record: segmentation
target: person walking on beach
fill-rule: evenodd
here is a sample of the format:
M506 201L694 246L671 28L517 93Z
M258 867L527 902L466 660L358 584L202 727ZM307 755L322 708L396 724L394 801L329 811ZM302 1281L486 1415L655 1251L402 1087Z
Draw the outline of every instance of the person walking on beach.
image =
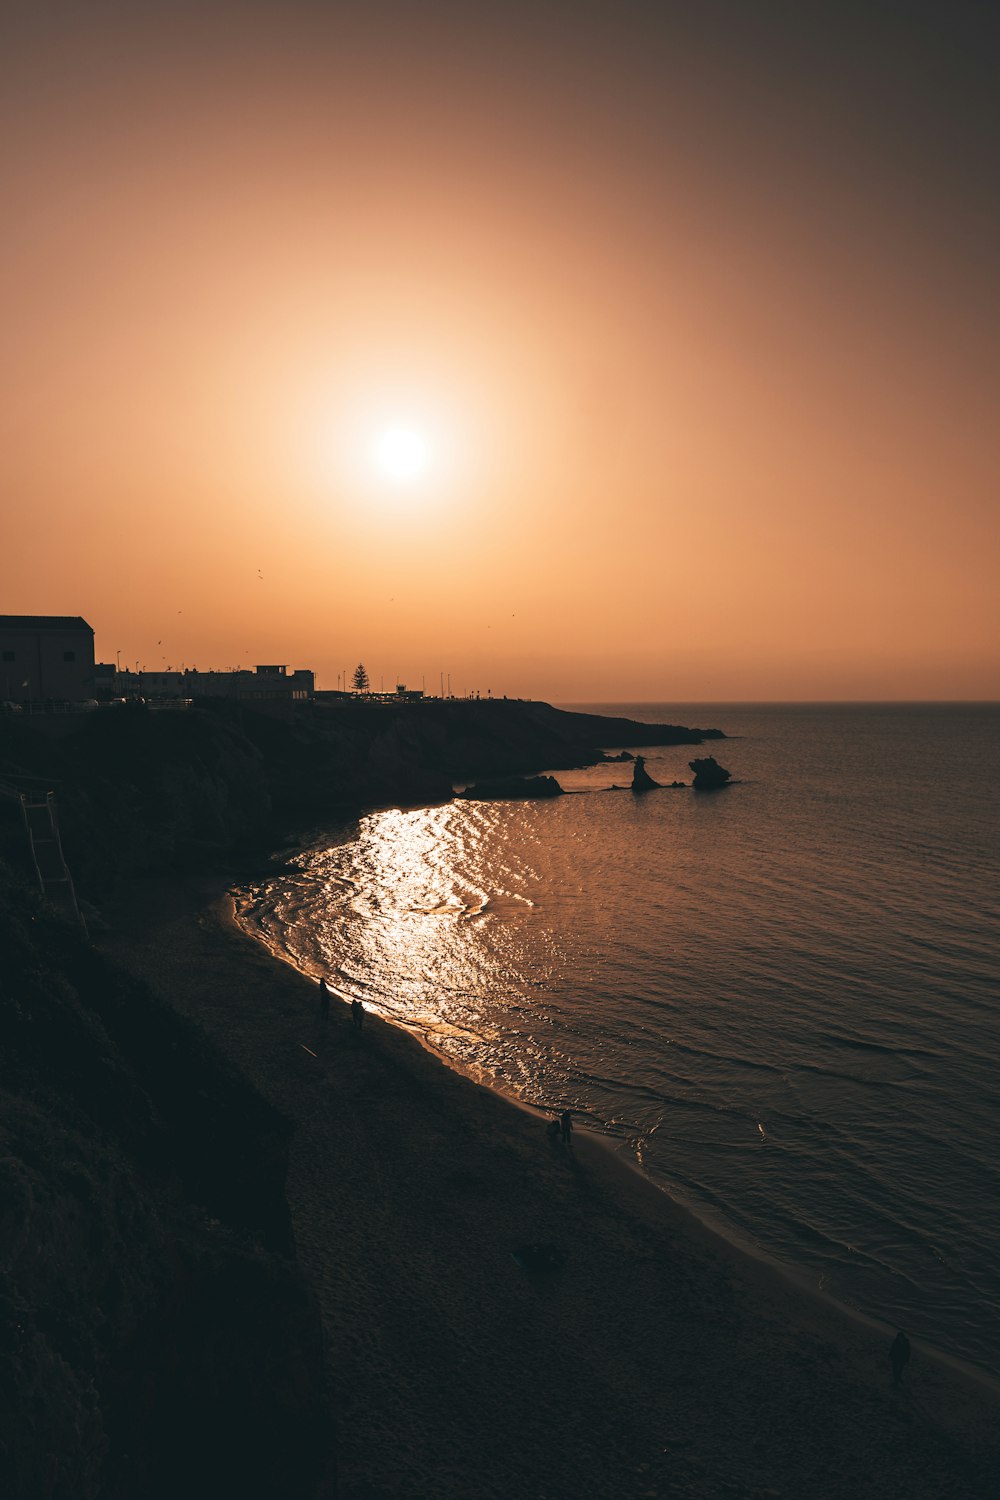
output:
M911 1353L910 1343L904 1332L898 1331L890 1347L889 1358L892 1370L894 1388L900 1385L903 1372L910 1359Z
M561 1138L563 1142L567 1147L571 1147L572 1143L573 1121L571 1111L568 1109L563 1111L560 1117Z
M319 1007L321 1019L325 1021L329 1017L330 1007L330 993L325 978L321 977L319 981Z

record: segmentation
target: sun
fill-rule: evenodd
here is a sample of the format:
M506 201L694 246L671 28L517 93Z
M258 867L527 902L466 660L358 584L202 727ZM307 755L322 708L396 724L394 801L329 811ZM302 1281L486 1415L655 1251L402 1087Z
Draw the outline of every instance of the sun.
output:
M418 480L428 471L433 455L432 443L427 433L419 427L407 425L390 425L381 429L375 436L372 454L376 469L384 477L396 483L408 483Z

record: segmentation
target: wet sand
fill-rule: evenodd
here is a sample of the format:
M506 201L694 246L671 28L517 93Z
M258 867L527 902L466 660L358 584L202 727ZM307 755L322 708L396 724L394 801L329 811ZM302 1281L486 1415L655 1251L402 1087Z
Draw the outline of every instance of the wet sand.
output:
M326 1023L319 1016L317 985L273 958L236 927L230 899L197 884L152 883L134 888L101 944L203 1027L273 1103L295 1121L288 1188L300 1260L317 1294L329 1341L331 1421L336 1425L340 1500L644 1500L672 1496L732 1497L736 1500L991 1499L1000 1489L1000 1402L995 1391L933 1357L918 1344L900 1390L893 1390L887 1356L892 1331L866 1326L715 1236L597 1141L578 1131L572 1151L548 1140L542 1121L448 1069L405 1033L370 1016L359 1035L346 1006L335 999ZM555 1246L563 1259L559 1269L524 1270L512 1252L535 1243Z

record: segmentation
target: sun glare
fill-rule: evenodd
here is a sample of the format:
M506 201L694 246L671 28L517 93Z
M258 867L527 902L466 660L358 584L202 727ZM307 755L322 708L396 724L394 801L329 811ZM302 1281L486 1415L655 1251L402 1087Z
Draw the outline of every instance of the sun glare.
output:
M409 482L418 479L427 471L432 455L431 443L426 433L415 427L396 425L382 429L377 435L374 445L374 461L379 472L385 477L397 482Z

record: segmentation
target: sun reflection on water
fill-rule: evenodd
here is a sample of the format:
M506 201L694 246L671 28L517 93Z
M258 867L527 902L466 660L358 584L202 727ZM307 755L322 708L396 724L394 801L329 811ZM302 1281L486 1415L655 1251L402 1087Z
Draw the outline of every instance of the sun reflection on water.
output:
M547 951L536 930L529 944L521 924L537 916L535 899L541 878L529 859L538 834L505 808L504 839L496 838L501 821L497 807L459 802L445 807L376 813L361 820L354 839L332 846L315 848L295 858L292 871L257 895L244 916L276 951L317 976L323 974L345 999L360 997L368 1008L414 1030L456 1063L523 1096L538 1097L543 1052L532 1032L538 1023L537 994L547 986L548 970L538 968L538 954Z

